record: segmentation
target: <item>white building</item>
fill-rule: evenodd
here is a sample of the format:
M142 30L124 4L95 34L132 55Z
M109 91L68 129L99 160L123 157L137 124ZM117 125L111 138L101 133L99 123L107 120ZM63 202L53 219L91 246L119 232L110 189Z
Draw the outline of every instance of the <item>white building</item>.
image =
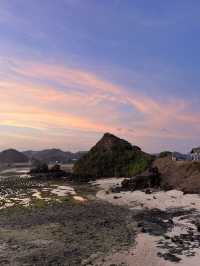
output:
M199 161L200 159L200 147L196 148L193 148L190 154L192 158L192 160L197 161Z

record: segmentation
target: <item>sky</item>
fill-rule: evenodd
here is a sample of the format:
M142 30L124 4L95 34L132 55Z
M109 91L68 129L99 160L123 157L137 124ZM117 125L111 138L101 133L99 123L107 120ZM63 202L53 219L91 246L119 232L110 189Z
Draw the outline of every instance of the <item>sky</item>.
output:
M126 139L135 145L139 145L144 151L154 153L165 150L188 152L195 146L200 146L200 20L199 16L200 8L200 0L170 0L166 1L154 0L42 0L0 0L0 150L12 147L21 150L31 149L35 150L54 147L70 151L88 150L106 131Z

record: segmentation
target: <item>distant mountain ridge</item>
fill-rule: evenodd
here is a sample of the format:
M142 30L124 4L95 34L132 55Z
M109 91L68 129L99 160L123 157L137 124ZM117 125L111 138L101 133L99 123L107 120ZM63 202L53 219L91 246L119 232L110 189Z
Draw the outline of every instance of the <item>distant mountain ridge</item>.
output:
M25 151L22 153L30 159L30 160L33 159L39 160L48 163L54 163L57 161L62 163L66 163L80 159L86 152L84 151L82 151L74 153L67 151L66 152L59 149L51 148L53 149L47 149L39 151L33 151L31 150Z
M22 163L25 163L29 161L28 157L24 154L23 153L18 151L14 149L8 149L6 150L5 150L1 152L0 153L0 163L3 164Z

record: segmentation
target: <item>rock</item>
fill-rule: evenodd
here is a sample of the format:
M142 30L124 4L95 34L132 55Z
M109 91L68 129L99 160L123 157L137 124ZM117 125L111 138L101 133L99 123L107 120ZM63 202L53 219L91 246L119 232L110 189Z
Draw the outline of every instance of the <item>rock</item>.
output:
M114 196L113 199L118 199L122 197L120 196L121 197L116 196Z
M200 231L200 225L199 220L196 224L197 230L199 233Z
M151 194L152 192L149 188L145 190L146 195L147 194Z
M157 255L160 257L165 258L163 259L168 260L172 262L176 262L177 263L181 261L181 258L178 257L170 253L165 253L163 254L159 252Z
M142 226L141 231L142 233L146 233L148 231L143 227Z
M143 225L143 223L138 223L138 227L142 227Z
M172 225L174 225L174 223L172 219L171 218L167 221Z
M145 191L146 194L150 194L152 193L150 188L156 188L160 187L161 180L160 175L157 168L155 167L153 168L149 168L148 173L147 171L145 175L140 175L133 177L124 179L121 184L121 190L124 191L131 191L147 189Z

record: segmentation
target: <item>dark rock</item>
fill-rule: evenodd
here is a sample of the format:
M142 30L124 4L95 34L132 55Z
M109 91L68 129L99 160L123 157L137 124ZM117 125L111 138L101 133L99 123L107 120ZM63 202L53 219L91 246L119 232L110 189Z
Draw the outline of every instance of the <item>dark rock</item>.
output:
M200 232L200 222L198 220L196 223L197 231Z
M141 231L142 233L146 233L148 231L143 227L142 226Z
M145 190L146 195L147 194L151 194L152 192L149 188Z
M171 224L174 225L174 223L172 219L171 218L167 221Z
M112 198L117 199L121 198L122 197L115 196Z
M130 191L146 189L145 192L147 194L151 194L151 189L149 188L157 188L159 187L161 182L161 178L157 168L155 167L153 168L149 168L148 173L147 171L146 175L139 175L131 178L127 178L122 181L121 186L121 190L124 191Z
M176 263L181 261L181 258L178 257L170 253L165 253L163 254L161 253L156 254L160 257L165 258L163 259L168 260L172 262L176 262Z

